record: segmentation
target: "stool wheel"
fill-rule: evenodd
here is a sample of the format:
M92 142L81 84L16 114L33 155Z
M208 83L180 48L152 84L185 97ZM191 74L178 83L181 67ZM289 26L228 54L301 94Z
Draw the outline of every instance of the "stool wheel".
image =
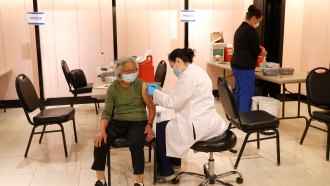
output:
M207 163L203 165L204 175L207 177L209 177L209 165Z
M239 177L238 178L237 176L236 181L238 184L242 184L243 182L243 178Z

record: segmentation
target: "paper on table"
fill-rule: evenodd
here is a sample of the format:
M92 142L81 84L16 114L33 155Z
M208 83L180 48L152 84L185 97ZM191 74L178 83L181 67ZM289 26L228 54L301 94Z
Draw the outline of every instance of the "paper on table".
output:
M106 89L104 90L108 89L108 88L110 84L105 84L100 86L94 87L97 89Z

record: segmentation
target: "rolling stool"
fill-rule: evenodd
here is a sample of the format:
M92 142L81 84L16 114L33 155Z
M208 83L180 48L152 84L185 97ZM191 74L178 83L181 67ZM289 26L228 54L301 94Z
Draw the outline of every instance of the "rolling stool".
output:
M180 172L172 181L173 184L178 184L180 180L180 177L187 174L188 175L204 178L204 181L198 186L204 186L208 184L215 184L215 182L228 186L232 186L233 185L220 180L220 179L231 175L238 174L238 176L235 181L239 184L243 183L243 178L242 174L236 171L231 171L217 175L214 172L214 164L213 153L216 152L229 151L236 145L237 139L235 135L232 131L228 130L226 130L222 135L209 139L210 140L200 141L196 142L191 148L195 151L210 153L208 163L204 164L203 168L204 170L204 174L200 174L191 172Z

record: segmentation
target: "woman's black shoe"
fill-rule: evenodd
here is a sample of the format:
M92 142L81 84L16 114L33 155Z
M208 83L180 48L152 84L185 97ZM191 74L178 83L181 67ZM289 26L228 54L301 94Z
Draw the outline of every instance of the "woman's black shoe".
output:
M135 182L134 186L144 186L144 184L140 185L142 184L136 183Z
M106 180L104 184L99 180L95 183L95 186L107 186Z

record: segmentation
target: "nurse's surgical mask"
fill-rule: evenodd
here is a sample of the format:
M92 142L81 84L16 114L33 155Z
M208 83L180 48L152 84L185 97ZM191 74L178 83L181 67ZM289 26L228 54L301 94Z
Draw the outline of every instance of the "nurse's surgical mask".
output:
M259 22L255 23L257 24L253 24L254 29L255 28L259 27Z
M179 68L173 67L173 73L174 73L176 77L180 77L182 73L182 70Z
M180 77L183 71L181 69L179 63L179 61L175 61L177 62L174 62L174 64L172 68L173 68L173 72L176 77Z

